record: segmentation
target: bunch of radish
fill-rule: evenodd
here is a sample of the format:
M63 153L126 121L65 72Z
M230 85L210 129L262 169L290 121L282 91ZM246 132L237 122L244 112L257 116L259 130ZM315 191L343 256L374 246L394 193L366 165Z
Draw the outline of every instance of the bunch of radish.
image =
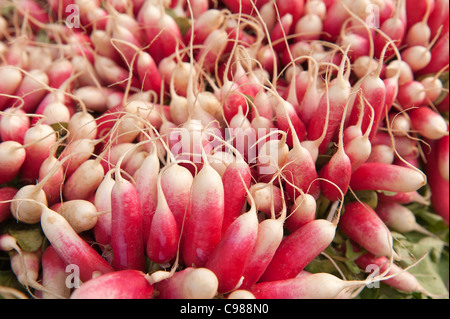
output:
M448 120L449 0L225 0L219 1L197 0L19 0L0 2L0 248L10 268L23 290L0 286L0 295L10 297L54 298L168 298L187 299L210 298L355 298L370 284L381 283L406 294L419 293L426 297L440 297L427 290L402 262L406 254L395 245L398 234L416 233L436 237L410 208L413 203L430 212L449 230L449 149ZM312 263L334 260L329 251L349 256L350 250L361 257L349 261L361 269L358 275L348 280L337 266L333 271L312 271ZM42 243L30 250L8 231L11 224L40 228ZM365 271L375 264L378 275Z

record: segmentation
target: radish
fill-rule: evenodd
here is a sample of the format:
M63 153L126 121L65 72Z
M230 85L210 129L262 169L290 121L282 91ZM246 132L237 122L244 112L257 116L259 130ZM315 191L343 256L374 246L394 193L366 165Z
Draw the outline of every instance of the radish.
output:
M35 111L38 105L47 93L47 88L49 83L49 79L47 75L44 71L36 69L37 70L32 70L26 73L25 74L19 86L13 94L23 99L23 104L21 109L27 113L31 113ZM17 102L13 104L13 106L17 104Z
M357 292L368 284L375 280L348 281L339 279L339 278L331 274L325 273L315 273L310 275L290 278L286 279L256 283L249 291L254 295L256 299L335 299L339 298L341 294L347 293L347 290L350 290L350 296L353 297Z
M23 145L18 142L14 141L5 141L0 143L0 184L9 182L15 178L20 170L25 160L26 156L26 150Z
M290 213L287 217L285 224L285 227L291 232L293 232L299 228L312 221L317 218L316 217L317 203L313 196L309 194L302 194L296 198L293 204L290 209Z
M378 163L364 163L353 173L350 182L350 186L353 191L366 190L381 190L395 192L406 192L415 191L426 184L426 176L419 170L392 164Z
M41 225L45 235L60 257L68 264L73 264L79 267L81 281L86 281L92 278L97 272L102 274L114 271L110 264L99 255L98 252L76 233L64 217L60 215L56 212L46 207L43 207L41 217Z
M74 290L70 296L70 299L153 299L154 295L154 287L148 282L148 275L138 270L122 270L107 273L91 279L85 282L78 288Z
M438 161L437 154L436 141L432 140L428 142L431 148L431 152L427 153L426 160L425 171L427 175L427 178L430 189L431 195L430 199L432 206L437 214L442 217L444 222L448 225L449 223L449 199L448 194L449 188L449 184L447 180L441 176L437 162Z
M2 65L0 68L0 78L8 78L9 80L1 85L0 90L0 111L2 111L8 107L7 103L13 95L17 90L21 84L23 79L23 76L19 69L6 65Z
M250 187L251 179L251 173L250 168L246 162L242 159L236 159L236 162L230 163L225 170L224 174L222 176L222 180L224 191L224 214L222 228L222 234L224 234L230 225L241 215L246 199L247 192L245 191Z
M0 187L0 223L11 218L12 216L10 210L10 200L12 200L16 194L18 190L17 188L8 186Z
M256 299L255 297L250 291L242 289L237 289L239 290L236 290L227 295L227 299Z
M433 237L434 235L424 227L417 223L414 213L409 209L403 205L395 202L380 202L375 209L376 213L383 221L388 227L395 231L403 233L407 233L412 231L416 231L420 233L428 235Z
M211 299L216 296L219 283L215 273L208 269L201 267L199 268L187 267L174 273L169 277L154 283L155 290L157 293L157 299Z
M415 130L421 135L426 138L431 139L439 139L447 135L448 137L448 126L441 114L433 110L427 106L421 106L416 108L415 108L408 111L408 115L410 119L412 127Z
M33 287L36 291L41 291L50 294L59 299L63 299L63 297L58 295L42 286L38 281L39 276L40 272L41 258L41 250L31 252L27 251L23 251L19 253L15 251L11 253L10 260L11 268L13 272L16 276L20 284L26 287L27 290L31 292L28 287Z
M349 69L344 77L344 64L348 58L343 58L339 70L337 78L330 82L327 93L322 96L318 106L316 116L312 118L308 128L308 139L313 140L318 139L321 135L323 130L326 130L326 134L319 148L319 153L325 152L329 144L333 139L339 127L340 122L342 118L344 108L347 101L350 96L350 84L348 80L349 74ZM329 108L329 113L327 125L325 126L326 113Z
M205 158L202 168L194 178L191 191L191 213L183 231L183 249L182 254L185 266L203 267L220 241L222 234L222 227L224 212L224 188L221 177L210 165Z
M15 141L19 143L24 144L24 136L30 127L30 120L26 113L20 109L8 108L0 113L0 137L2 141L6 141L10 140Z
M345 205L344 211L340 219L339 228L344 234L368 251L376 256L384 256L389 257L393 256L397 260L399 257L393 248L393 239L390 231L373 209L368 205L355 200Z
M134 177L136 184L136 191L138 195L142 213L143 223L143 239L146 246L149 234L153 216L157 206L157 182L160 169L160 162L158 158L155 145L152 143L150 152L144 160L138 170L135 172Z
M55 295L61 296L66 299L70 297L71 291L66 282L68 275L66 272L66 265L54 248L50 245L43 251L41 259L42 273L42 286L48 290L53 291ZM42 299L54 299L55 296L44 291L43 290L42 295Z
M81 199L75 199L71 200L67 200L61 203L56 211L58 213L64 217L69 223L71 225L75 232L79 233L93 229L97 222L98 216L103 213L98 211L95 205L87 200Z
M88 138L95 139L97 135L97 124L93 115L87 112L87 108L84 106L82 111L78 111L69 118L67 130L69 135L68 134L67 142L69 143L77 139Z
M377 271L384 274L387 270L386 276L390 278L388 278L383 280L384 283L390 286L405 292L420 292L426 295L430 295L420 284L417 280L416 277L409 272L395 264L390 262L388 258L384 256L376 257L369 253L365 253L354 261L361 269L365 270L375 265L380 268Z
M283 239L284 233L283 226L286 220L286 206L285 199L282 197L283 207L281 208L281 212L278 218L272 217L259 222L256 240L247 265L245 268L243 275L243 279L239 288L242 289L248 289L258 282L272 259Z
M157 203L154 214L151 219L151 223L148 237L146 245L146 253L148 258L154 262L162 264L170 262L177 255L180 230L178 227L177 222L166 200L161 184L161 175L164 171L166 167L158 174L157 185Z
M121 176L120 169L120 164L126 154L124 154L120 159L118 164L115 169L115 183L111 191L111 244L113 256L112 265L115 270L127 270L125 269L143 270L145 265L145 258L143 225L142 223L143 219L141 205L136 188L132 183Z
M95 146L99 141L86 138L75 140L67 145L61 153L59 158L62 162L67 177L73 174L73 173L80 165L86 161L91 157L94 152ZM65 157L67 160L62 161Z
M345 116L343 116L341 120L341 125L339 131L339 135L338 148L327 163L323 166L319 172L319 176L324 179L320 181L321 192L328 200L332 201L343 200L343 198L347 192L352 174L352 165L350 157L346 154L343 140ZM349 99L344 108L343 114L346 114L351 99Z
M225 230L220 241L207 260L205 267L213 271L216 275L219 281L218 292L223 293L231 291L239 287L239 283L247 265L251 257L251 254L257 238L258 226L258 220L254 200L249 210L235 219ZM222 259L226 257L230 262L225 264Z
M284 202L282 190L271 182L257 182L259 183L252 184L249 189L249 192L255 202L256 208L259 211L264 212L268 216L274 217L279 215L282 210ZM248 196L247 201L250 205L250 199Z
M102 181L104 176L104 169L101 163L102 158L100 157L94 159L89 159L84 162L66 179L62 188L62 194L66 200L74 200L79 199L86 200L95 194L96 190Z
M97 217L97 222L94 227L93 231L95 239L101 246L106 246L110 245L111 235L111 192L114 185L115 181L112 177L113 171L111 170L106 172L104 177L102 181L98 187L95 194L94 200L94 204L97 210L101 212L106 212Z
M321 219L316 219L306 224L290 234L282 240L272 259L260 279L260 282L287 279L295 277L299 272L303 270L305 266L330 245L335 236L337 224L339 220L339 211L338 214L332 217L332 221Z
M50 206L61 200L63 183L65 179L63 167L60 164L59 160L53 155L49 155L49 157L43 161L40 167L39 171L38 182L43 182L42 189L46 195L48 205Z
M443 179L449 181L449 138L448 134L437 141L436 146L436 150L437 164L439 172Z

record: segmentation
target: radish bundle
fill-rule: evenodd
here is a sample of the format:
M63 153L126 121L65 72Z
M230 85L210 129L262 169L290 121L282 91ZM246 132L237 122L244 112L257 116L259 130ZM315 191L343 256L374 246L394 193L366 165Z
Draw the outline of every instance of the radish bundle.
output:
M36 298L190 299L391 298L448 298L448 215L449 157L448 56L448 0L265 0L213 1L197 0L47 1L30 0L0 2L0 272L10 273L11 280L0 281L0 295ZM2 284L17 281L14 289Z

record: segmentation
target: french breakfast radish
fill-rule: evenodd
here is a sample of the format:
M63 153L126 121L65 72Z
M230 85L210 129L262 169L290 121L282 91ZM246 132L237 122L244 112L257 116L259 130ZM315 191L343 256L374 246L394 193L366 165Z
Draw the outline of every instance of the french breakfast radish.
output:
M78 288L74 290L70 296L70 299L152 299L154 296L154 287L149 282L146 274L137 270L122 270L120 271L113 271L91 279L91 280L85 282Z
M98 252L76 233L72 227L63 216L52 210L47 207L42 207L41 224L44 234L61 258L68 264L73 264L79 267L79 271L81 281L87 281L100 272L102 274L114 271L112 267Z

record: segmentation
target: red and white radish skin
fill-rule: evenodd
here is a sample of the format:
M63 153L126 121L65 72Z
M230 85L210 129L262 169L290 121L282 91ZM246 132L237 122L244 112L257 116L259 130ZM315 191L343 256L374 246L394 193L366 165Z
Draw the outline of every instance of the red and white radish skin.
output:
M63 216L69 223L76 232L79 233L93 229L97 222L97 217L104 212L99 212L94 204L87 200L79 199L74 199L72 200L67 200L62 202L57 209L56 212Z
M111 191L116 181L112 178L112 170L106 172L104 177L102 181L98 187L95 194L94 200L94 204L98 212L106 212L97 217L97 222L94 227L93 231L95 239L100 245L105 247L110 245L111 235Z
M62 190L64 183L65 177L63 168L60 162L54 155L49 155L42 163L39 170L38 182L44 181L42 188L46 196L48 205L50 206L54 204L61 199L62 194Z
M447 135L448 137L448 125L442 115L434 110L427 106L419 106L421 107L414 108L408 111L408 115L410 119L411 123L412 129L418 132L419 134L428 139L439 139Z
M18 190L17 188L9 186L3 186L5 187L0 187L0 223L11 218L12 218L12 216L10 210L10 200L13 199L16 194Z
M20 109L8 108L0 113L0 137L2 141L9 141L7 140L15 141L19 143L24 144L24 137L27 131L30 127L30 119L26 113Z
M14 95L18 96L22 98L24 103L20 108L27 113L31 113L34 112L43 98L47 93L47 87L49 83L49 79L47 75L44 71L37 69L29 71L27 74L25 74L19 86L15 92ZM19 105L18 102L14 102L15 105Z
M426 184L426 176L420 171L414 169L393 164L377 163L363 163L357 170L353 172L350 182L350 186L354 191L365 190L381 190L395 192L408 192L417 190Z
M45 235L60 257L68 264L78 265L81 282L85 282L97 275L114 271L113 267L91 246L85 240L79 236L63 216L52 210L43 206L41 217L41 226Z
M187 267L174 273L169 277L159 281L154 284L155 290L158 294L156 298L161 299L213 299L218 293L218 287L219 283L215 274L209 269L201 267L199 268Z
M351 239L362 247L376 256L382 256L398 258L397 254L393 249L393 239L390 231L373 209L367 204L356 201L345 205L344 211L339 222L339 228Z
M182 254L185 266L203 267L217 245L218 245L222 235L222 227L224 212L224 189L221 177L205 160L202 168L194 178L191 191L191 213L183 231L183 249Z
M41 259L42 275L42 285L47 289L54 292L56 295L61 296L66 299L70 297L71 291L67 284L68 273L66 271L66 264L61 258L53 247L50 245L43 251ZM44 291L43 290L42 295L42 299L53 299L56 297L54 295Z
M115 270L127 270L125 269L143 270L145 265L145 254L143 234L143 219L141 205L136 188L132 183L121 176L118 165L115 170L115 183L111 191L111 244L113 256L112 265Z
M26 156L26 150L23 145L15 141L5 141L0 143L0 184L9 182L15 178L20 170L25 160Z
M316 201L312 195L308 194L302 194L296 198L293 204L290 209L290 213L287 218L285 222L285 226L289 231L293 232L299 228L312 221L316 218L316 213L317 205Z
M8 102L10 101L10 97L14 94L19 87L23 79L23 74L17 68L6 65L2 65L0 68L0 78L5 79L9 79L3 83L0 87L0 111L5 110L8 106Z
M154 287L149 283L147 274L137 270L122 270L107 273L85 282L78 288L74 290L70 296L70 299L153 299L154 295Z
M38 185L26 185L20 188L14 197L11 203L10 208L12 216L16 219L21 222L30 224L34 224L39 222L41 218L42 209L42 205L48 205L46 195L41 186L42 185L36 184Z
M324 219L316 219L301 227L283 239L276 252L261 278L260 281L272 281L293 278L312 260L330 245L335 236L336 229L336 225L331 222Z

